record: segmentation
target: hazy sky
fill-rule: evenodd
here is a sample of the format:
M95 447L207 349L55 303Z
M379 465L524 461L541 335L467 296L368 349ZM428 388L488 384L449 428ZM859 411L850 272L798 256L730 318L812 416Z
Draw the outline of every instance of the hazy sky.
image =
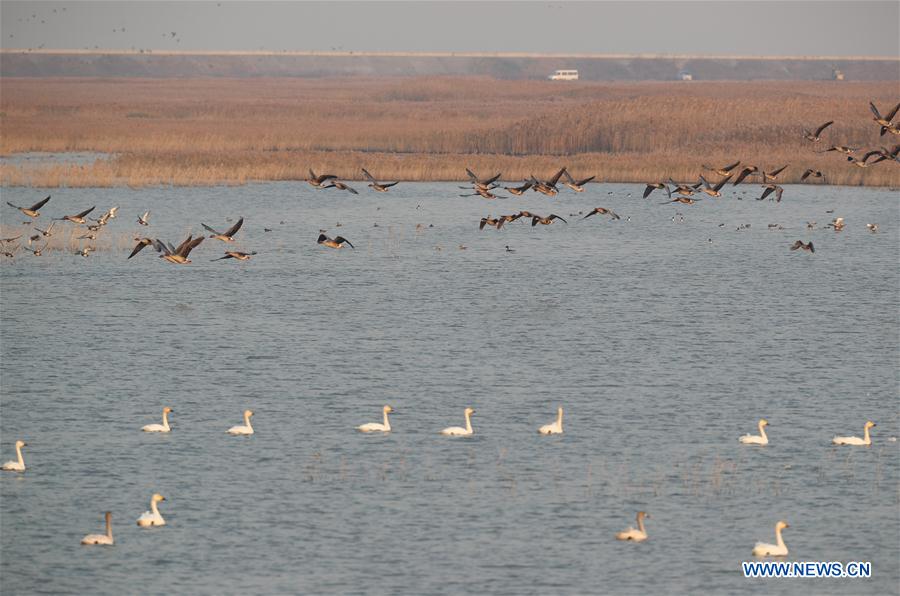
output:
M739 1L521 2L378 2L164 1L1 1L0 24L3 48L82 48L181 50L272 50L557 52L600 53L669 53L766 55L900 55L900 1Z

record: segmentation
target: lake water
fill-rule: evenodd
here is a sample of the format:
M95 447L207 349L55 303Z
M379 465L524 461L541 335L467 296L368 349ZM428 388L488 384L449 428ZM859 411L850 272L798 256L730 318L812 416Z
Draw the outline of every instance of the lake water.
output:
M592 185L586 192L493 201L457 198L456 184L402 184L385 194L316 190L300 182L226 188L58 189L38 223L92 206L121 208L103 233L114 239L86 260L67 251L2 258L0 340L1 460L14 458L13 441L25 439L26 474L0 473L3 593L465 593L505 594L668 593L897 593L900 582L900 478L898 400L898 204L896 191L789 185L781 203L755 201L756 185L690 206L661 206L665 195L639 198L644 185ZM773 542L777 519L791 523L784 535L792 561L872 561L873 578L865 580L745 580L740 569L757 541ZM132 236L149 234L177 243L202 222L221 229L240 216L247 218L236 246L260 253L248 262L218 261L226 245L208 239L193 252L190 266L170 265L149 249L126 261ZM534 227L523 221L478 231L480 217L522 210L559 214L570 222ZM379 418L384 403L397 409L390 436L364 436L353 427ZM636 510L649 511L647 542L619 543L613 533L633 524ZM81 536L102 531L105 510L113 511L114 548L81 547ZM134 525L156 491L168 526L147 531ZM876 421L871 448L832 447L833 435L861 435L866 419ZM440 428L462 424L466 406L475 407L472 438L439 437ZM771 443L762 449L737 443L765 416ZM320 227L351 240L356 249L328 250L315 243ZM159 421L162 406L174 407L171 435L141 433L141 426ZM564 436L539 437L537 427L553 420L558 405L565 407ZM224 433L252 408L256 435L245 439ZM47 194L31 189L7 188L2 200L29 205ZM623 220L576 216L596 206L612 207ZM24 218L3 205L4 235ZM813 240L816 254L788 250L796 239ZM821 226L841 215L848 226L840 234ZM150 228L135 225L136 216L151 209Z

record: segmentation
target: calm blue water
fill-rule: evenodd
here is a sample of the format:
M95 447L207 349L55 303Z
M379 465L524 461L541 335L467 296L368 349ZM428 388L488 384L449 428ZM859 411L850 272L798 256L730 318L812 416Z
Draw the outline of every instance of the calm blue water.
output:
M91 206L120 208L89 259L53 250L38 258L24 252L0 262L1 460L12 459L14 440L25 439L26 474L0 473L0 586L4 593L285 593L289 592L446 593L897 593L900 582L900 502L898 393L900 219L896 194L884 189L787 187L782 203L752 201L756 188L693 206L660 206L663 194L640 200L642 185L593 185L584 193L505 200L460 199L455 184L402 184L387 194L317 191L305 184L285 183L228 188L55 190L39 222ZM740 567L757 541L773 542L778 519L787 519L788 561L872 561L870 580L744 580ZM241 215L247 219L236 246L260 253L249 262L217 261L226 245L209 239L193 252L191 265L171 266L148 249L127 261L131 236L150 234L177 243L203 222L220 229ZM561 215L570 222L533 227L523 221L478 231L480 217L524 210ZM648 542L630 545L612 539L642 509L650 512ZM146 531L134 525L155 491L164 494L164 527ZM871 448L832 448L832 435L860 435L867 418L877 422ZM384 403L397 409L390 436L359 435L354 426L379 419ZM81 536L100 531L105 510L113 511L114 548L81 547ZM437 435L442 427L462 424L464 407L474 406L475 437L455 440ZM769 420L770 446L756 449L737 443L763 416ZM175 408L170 436L141 433L141 425L158 422L164 404ZM329 250L314 243L320 227L349 239L357 249ZM558 404L567 409L563 437L538 437L536 428L553 420ZM243 439L225 434L249 407L257 434ZM46 195L30 189L2 189L3 201L29 205ZM823 225L837 215L846 218L845 231L806 230L807 220ZM4 237L24 219L5 204L0 212ZM611 207L624 219L577 216L596 206ZM815 242L816 254L787 250L797 238ZM148 208L152 212L149 229L133 223Z

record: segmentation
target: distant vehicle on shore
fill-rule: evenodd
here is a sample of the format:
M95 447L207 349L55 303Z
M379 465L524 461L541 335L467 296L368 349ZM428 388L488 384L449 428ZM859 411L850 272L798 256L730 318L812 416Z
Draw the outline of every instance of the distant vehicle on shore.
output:
M579 80L579 75L578 70L556 70L553 75L548 76L549 80Z

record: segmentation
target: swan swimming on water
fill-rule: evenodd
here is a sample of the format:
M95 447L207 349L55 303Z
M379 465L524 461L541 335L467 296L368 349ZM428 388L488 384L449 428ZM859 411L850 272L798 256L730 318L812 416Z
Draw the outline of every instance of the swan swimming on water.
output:
M788 523L784 521L778 521L775 526L776 540L776 544L757 543L752 552L753 556L785 556L789 553L782 537L782 530L789 527Z
M255 434L250 422L250 418L254 415L253 411L248 409L244 411L243 415L244 421L244 425L237 425L230 428L227 432L233 435L250 435Z
M9 471L24 472L26 469L23 458L21 448L28 444L21 440L17 440L15 445L17 456L17 461L9 461L3 464L1 469L5 471Z
M626 541L640 542L646 540L648 536L644 526L644 517L651 517L645 511L638 511L636 518L638 528L629 527L629 528L616 534L616 539Z
M150 511L146 511L138 518L137 523L138 526L143 527L162 526L166 524L157 507L157 503L161 501L166 501L165 497L155 492L151 498Z
M440 434L450 436L469 436L473 435L473 431L470 418L475 411L472 407L467 407L464 412L466 425L465 428L461 427L449 427L442 430Z
M172 408L167 406L163 408L162 420L163 420L162 424L149 424L142 427L142 432L157 432L168 433L171 429L169 425L167 417L169 413L173 412Z
M563 408L559 406L557 413L557 418L555 422L540 427L538 431L541 434L547 435L552 434L562 434L563 432L562 422L563 416Z
M761 418L758 423L759 435L746 434L740 437L739 441L744 444L767 445L769 441L764 429L769 424L767 420Z
M114 541L111 528L111 512L105 512L106 534L91 534L87 535L81 540L81 544L86 545L113 545Z
M357 427L358 430L362 432L390 432L391 430L388 414L393 412L392 406L386 405L383 408L383 423L378 423L376 422L363 424Z
M872 442L869 432L869 429L877 425L873 422L868 420L864 426L864 438L854 437L845 437L837 436L833 438L832 443L836 445L870 446Z

